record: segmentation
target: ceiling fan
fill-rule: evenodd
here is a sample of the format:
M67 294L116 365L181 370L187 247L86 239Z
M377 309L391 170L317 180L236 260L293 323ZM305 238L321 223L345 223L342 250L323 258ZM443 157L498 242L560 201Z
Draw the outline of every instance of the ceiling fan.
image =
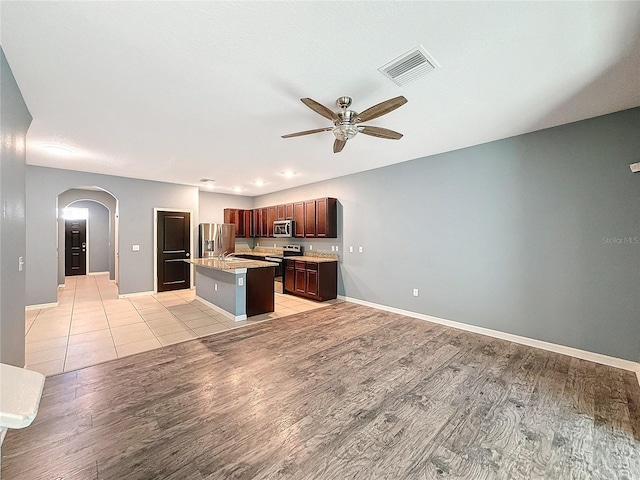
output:
M283 135L282 138L290 138L328 131L332 131L335 137L333 149L334 153L341 152L346 144L347 140L351 139L358 133L364 134L381 138L398 140L404 135L385 128L361 125L359 123L374 119L393 111L408 102L404 96L399 96L380 103L367 109L360 113L348 109L352 103L352 99L346 95L336 99L336 104L342 110L334 112L325 106L309 98L301 98L302 102L317 113L333 122L335 126L304 131Z

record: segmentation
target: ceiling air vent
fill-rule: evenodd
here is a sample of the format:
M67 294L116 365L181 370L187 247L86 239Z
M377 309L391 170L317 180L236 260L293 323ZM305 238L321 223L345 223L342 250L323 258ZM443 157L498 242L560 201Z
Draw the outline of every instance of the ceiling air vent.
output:
M399 86L402 86L440 67L431 55L420 45L418 46L378 69L383 74Z

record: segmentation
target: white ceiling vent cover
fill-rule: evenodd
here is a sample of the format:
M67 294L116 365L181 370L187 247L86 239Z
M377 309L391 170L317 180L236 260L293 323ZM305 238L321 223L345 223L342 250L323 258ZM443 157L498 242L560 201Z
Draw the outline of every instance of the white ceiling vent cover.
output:
M418 46L409 51L378 69L381 73L398 85L402 86L418 78L431 72L440 66L422 46Z

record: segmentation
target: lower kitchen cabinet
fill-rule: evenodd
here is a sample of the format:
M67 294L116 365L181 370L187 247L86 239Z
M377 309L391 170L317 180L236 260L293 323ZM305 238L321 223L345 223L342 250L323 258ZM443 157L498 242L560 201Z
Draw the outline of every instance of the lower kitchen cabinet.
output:
M337 298L337 261L327 262L317 262L286 259L284 286L284 292L320 301L325 301Z

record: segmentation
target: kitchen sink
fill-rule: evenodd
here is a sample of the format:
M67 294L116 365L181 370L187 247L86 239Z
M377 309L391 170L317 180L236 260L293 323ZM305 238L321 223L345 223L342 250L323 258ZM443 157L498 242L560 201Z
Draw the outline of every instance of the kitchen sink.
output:
M243 258L231 257L232 258L227 258L223 260L226 263L235 263L250 262L253 260Z

